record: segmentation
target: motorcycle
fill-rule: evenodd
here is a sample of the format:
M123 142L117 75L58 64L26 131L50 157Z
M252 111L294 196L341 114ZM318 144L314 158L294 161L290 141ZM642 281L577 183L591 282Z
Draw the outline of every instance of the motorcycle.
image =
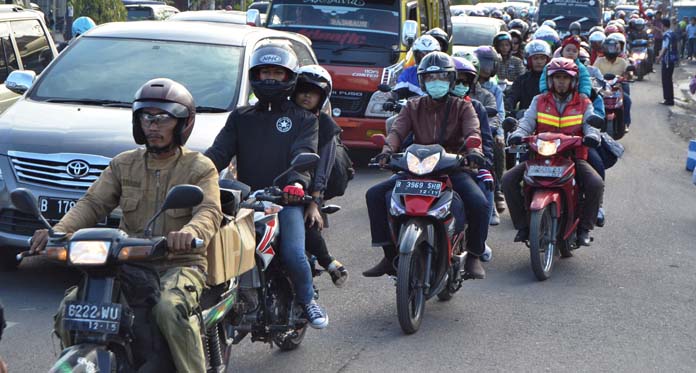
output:
M405 333L412 334L418 330L422 321L426 300L436 296L443 301L449 300L461 288L463 280L470 278L463 271L466 254L463 234L454 235L455 221L451 211L455 196L448 174L460 170L464 159L461 155L448 153L439 145L422 145L414 144L407 147L405 152L392 155L390 161L383 168L400 173L408 178L397 181L391 196L389 214L391 232L399 252L396 282L397 313L400 326ZM480 146L481 138L471 137L466 140L465 148L473 148ZM374 135L372 141L383 147L385 140L384 136ZM373 158L369 167L382 167Z
M635 68L636 78L638 81L642 81L645 75L651 72L651 68L648 63L649 59L648 52L648 40L642 39L632 40L630 47L630 51L631 59Z
M624 102L623 83L627 82L623 77L612 74L604 74L604 81L597 82L600 94L603 98L606 116L606 127L607 131L615 140L619 140L625 135L626 127L624 120Z
M274 344L284 351L297 349L304 338L308 324L301 306L296 302L290 275L276 256L280 243L280 227L278 215L283 201L282 190L276 186L278 181L290 171L306 171L314 168L319 159L318 155L311 153L301 153L293 159L290 168L274 179L273 186L252 193L247 185L235 181L234 189L240 190L243 201L242 207L255 210L254 221L256 232L256 266L239 278L239 297L234 307L235 312L227 325L233 344L239 344L250 332L252 342L259 341ZM322 212L330 214L339 210L338 206L329 205L322 208ZM306 195L302 203L307 203L313 199ZM315 300L319 297L315 288Z
M63 328L70 333L73 344L64 350L49 372L92 372L175 371L168 346L156 325L148 319L153 302L151 296L158 291L159 275L146 262L165 257L168 249L166 237L153 237L149 234L156 218L166 210L195 207L204 199L202 189L192 185L177 185L169 191L162 206L146 225L146 238L132 238L120 229L94 228L77 230L70 238L53 232L50 225L42 215L31 192L20 187L11 193L12 202L18 209L38 218L49 230L49 241L45 250L36 254L29 252L18 253L18 260L28 256L39 255L66 263L68 267L78 268L84 275L78 288L76 300L66 302L63 311ZM231 340L226 333L222 322L230 312L236 296L236 281L232 280L214 288L206 289L201 296L200 307L194 316L199 324L209 372L224 372L230 352ZM203 241L195 238L192 243L193 248L202 248Z

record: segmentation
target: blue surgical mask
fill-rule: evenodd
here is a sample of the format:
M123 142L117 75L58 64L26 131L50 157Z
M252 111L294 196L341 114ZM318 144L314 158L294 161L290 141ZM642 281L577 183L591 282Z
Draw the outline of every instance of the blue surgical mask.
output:
M450 83L445 81L436 80L434 81L426 82L425 84L427 93L434 99L438 99L444 97L449 92L450 88Z
M462 83L455 85L454 89L453 89L452 93L458 97L463 97L469 93L470 88L469 86Z

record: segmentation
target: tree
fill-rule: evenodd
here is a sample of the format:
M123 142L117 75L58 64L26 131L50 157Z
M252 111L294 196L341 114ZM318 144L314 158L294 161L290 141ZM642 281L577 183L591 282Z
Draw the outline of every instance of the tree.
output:
M74 18L82 16L87 16L93 19L96 24L111 22L125 21L127 14L126 9L121 0L72 0L74 11Z

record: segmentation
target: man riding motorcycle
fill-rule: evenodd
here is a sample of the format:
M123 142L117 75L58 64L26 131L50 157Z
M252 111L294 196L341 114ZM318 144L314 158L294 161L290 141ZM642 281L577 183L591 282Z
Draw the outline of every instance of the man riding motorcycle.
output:
M410 133L414 134L414 143L427 145L440 143L450 153L458 152L469 136L481 137L478 118L471 103L449 95L455 84L456 73L454 63L446 53L434 52L424 58L419 65L418 74L422 89L429 95L409 101L399 114L389 132L386 143L377 159L384 164L393 152L398 152L402 143ZM473 278L485 278L485 272L479 257L486 251L484 246L488 230L488 201L472 176L466 172L450 175L454 189L466 204L466 214L468 225L466 239L468 253L464 268ZM366 277L377 277L387 274L395 274L393 260L397 255L397 250L390 234L387 213L387 196L401 176L397 174L387 180L372 187L367 191L366 196L373 246L382 246L385 256L377 265L362 273ZM480 147L468 150L466 155L471 169L476 169L486 163Z
M299 154L305 152L316 153L318 144L318 120L316 115L300 107L289 99L295 88L299 64L296 54L288 45L270 42L257 47L252 54L249 71L250 84L255 95L259 100L255 105L241 107L233 111L212 145L205 153L213 162L219 171L228 167L232 159L236 156L238 180L250 186L252 191L272 186L275 178L289 168L291 160ZM311 180L308 172L291 171L281 181L285 199L288 204L279 213L281 231L279 255L290 274L298 303L302 305L311 327L319 329L328 326L328 317L313 299L312 273L305 254L305 238L304 207L296 204L303 198Z
M593 113L592 104L589 99L581 96L577 91L578 66L572 60L560 57L552 59L547 68L549 91L536 96L520 121L518 127L509 137L508 143L512 145L521 143L523 137L543 132L559 132L569 135L584 136L583 142L586 146L597 147L601 143L599 131L587 124L587 120ZM587 149L583 148L575 154L576 177L585 195L577 237L579 245L590 246L590 230L594 227L603 193L604 184L600 176L587 162ZM529 237L529 230L527 214L521 188L526 165L519 164L507 172L503 178L503 186L513 224L518 231L514 241L519 242L527 241Z
M550 46L546 42L539 40L532 40L525 48L525 54L529 71L522 75L514 81L509 95L505 99L505 106L508 111L522 110L526 110L531 103L533 98L539 93L539 83L544 66L552 59L552 52Z
M415 61L415 65L405 68L399 76L393 90L399 100L409 98L415 96L422 96L426 94L422 90L418 81L417 72L418 67L424 56L431 52L439 51L441 47L439 42L433 37L429 35L423 35L414 42L412 49Z
M204 372L206 367L199 324L189 318L197 309L200 296L205 285L207 264L205 249L193 249L191 245L193 238L202 239L207 245L217 231L222 219L218 175L212 162L200 153L188 150L184 146L194 127L196 106L193 97L183 85L168 79L161 78L149 81L137 91L133 105L132 132L136 143L145 147L121 153L111 160L110 164L77 203L52 229L70 235L80 229L93 227L119 205L123 213L119 227L130 236L141 237L148 218L158 210L169 189L179 184L195 184L205 192L203 202L194 208L167 211L155 221L153 234L167 237L170 255L152 264L159 273L161 281L161 297L151 312L170 349L174 364L178 372ZM65 347L71 345L71 336L62 326L64 302L77 299L77 286L67 292L55 318L55 330ZM33 234L30 251L35 252L45 249L49 236L48 230L42 228Z

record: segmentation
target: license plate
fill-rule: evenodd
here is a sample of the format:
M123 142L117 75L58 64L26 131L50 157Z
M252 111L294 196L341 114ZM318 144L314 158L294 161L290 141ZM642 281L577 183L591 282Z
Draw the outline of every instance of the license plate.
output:
M397 180L395 186L394 193L398 194L439 197L442 186L442 182L433 181L411 180Z
M564 167L545 166L531 165L527 171L527 176L546 177L560 177L563 173Z
M75 206L78 200L74 199L61 198L45 197L41 196L39 199L39 206L41 214L49 221L57 221L63 218L68 212L71 209ZM106 218L97 224L106 225L108 218Z
M66 330L73 330L99 332L110 334L118 334L120 328L120 324L122 309L122 305L118 304L96 304L80 302L66 302L63 317L63 325Z

